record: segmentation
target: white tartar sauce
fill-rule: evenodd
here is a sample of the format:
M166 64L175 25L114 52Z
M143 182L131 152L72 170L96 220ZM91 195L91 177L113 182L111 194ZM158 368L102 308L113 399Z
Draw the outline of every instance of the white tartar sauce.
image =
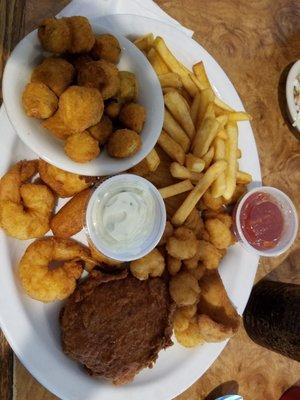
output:
M155 222L155 201L149 189L144 187L140 188L134 186L120 187L118 184L118 187L112 187L100 198L98 198L93 208L93 215L94 227L97 232L106 246L113 250L124 250L133 245L137 246L144 241L147 236L152 232Z

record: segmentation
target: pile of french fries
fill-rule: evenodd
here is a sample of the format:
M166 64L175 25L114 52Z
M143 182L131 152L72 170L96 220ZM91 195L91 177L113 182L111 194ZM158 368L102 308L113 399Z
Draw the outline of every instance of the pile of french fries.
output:
M194 64L191 71L182 64L172 53L167 46L163 38L156 37L151 33L137 39L134 43L147 57L158 76L164 96L165 109L163 129L157 143L168 155L173 161L170 166L170 175L182 181L160 189L161 197L166 198L185 192L190 192L172 217L172 223L177 226L182 225L190 214L205 192L209 190L213 198L223 197L225 203L230 200L234 193L237 183L248 185L252 179L251 175L239 170L238 160L242 155L238 145L238 129L237 122L252 119L248 113L235 111L221 100L215 93L210 83L202 61ZM160 161L155 149L145 158L150 171L155 171Z

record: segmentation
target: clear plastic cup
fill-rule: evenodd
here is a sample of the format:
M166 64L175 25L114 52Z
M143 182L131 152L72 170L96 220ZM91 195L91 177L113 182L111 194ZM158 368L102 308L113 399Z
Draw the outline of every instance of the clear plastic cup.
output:
M241 198L233 213L233 218L234 222L233 226L234 234L240 243L248 252L257 254L261 256L272 257L278 256L287 250L293 243L296 237L298 229L298 218L296 209L290 198L284 193L278 189L266 186L264 187L258 187L251 190ZM279 207L282 213L284 221L283 231L280 238L275 247L263 250L261 249L257 249L250 244L245 237L242 230L240 218L241 211L247 199L252 195L259 192L266 193L271 196Z
M159 192L152 183L145 179L136 175L130 174L120 174L110 178L101 183L91 196L87 206L86 215L86 231L89 239L95 247L97 249L106 256L122 262L130 261L141 258L147 254L157 245L163 234L166 222L166 211L164 202ZM105 201L105 196L122 191L128 189L145 190L147 194L151 197L151 204L154 208L148 217L151 223L148 224L149 228L149 232L144 233L131 243L119 242L113 240L108 245L107 237L99 231L99 219L97 226L96 222L95 213L99 213L101 201Z

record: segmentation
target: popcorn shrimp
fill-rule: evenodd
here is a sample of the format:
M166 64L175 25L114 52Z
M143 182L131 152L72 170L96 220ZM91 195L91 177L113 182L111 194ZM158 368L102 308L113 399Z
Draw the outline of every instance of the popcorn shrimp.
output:
M47 186L43 184L38 184L26 183L37 171L37 160L21 161L14 165L0 180L0 225L8 235L18 239L25 240L43 236L50 228L50 219L55 201L55 196Z
M80 278L83 269L81 263L86 257L89 257L89 251L85 246L70 239L65 239L53 237L47 237L37 240L30 244L23 256L19 264L19 276L23 287L27 294L32 298L46 303L57 300L63 300L73 293L76 286L76 280ZM50 263L54 261L62 263L54 268L49 268Z

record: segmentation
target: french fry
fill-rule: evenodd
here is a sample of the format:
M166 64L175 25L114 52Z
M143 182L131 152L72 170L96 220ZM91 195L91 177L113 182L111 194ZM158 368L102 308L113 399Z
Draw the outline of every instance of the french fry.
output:
M235 110L229 106L224 102L216 96L215 96L214 100L214 104L222 109L230 112L234 112Z
M197 157L190 153L188 154L186 154L185 160L185 164L188 169L189 170L193 172L200 172L204 169L205 165L205 162L201 159Z
M191 140L193 138L195 130L189 111L189 107L187 107L185 99L177 92L169 92L164 95L165 104L173 116L185 131Z
M209 117L204 119L204 120L197 132L193 141L192 146L192 152L196 157L202 158L208 151L211 144L216 136L218 132L221 128L221 126L217 119Z
M252 182L252 178L251 174L241 171L237 171L236 179L236 183L239 184L247 185L251 183Z
M174 196L178 194L186 192L192 190L194 187L190 180L188 179L185 180L180 182L163 188L159 189L159 191L161 195L164 199L167 198Z
M206 109L203 119L204 121L204 119L209 117L214 118L215 118L215 113L214 109L213 102L209 102Z
M147 34L138 38L133 42L140 50L145 51L147 52L151 47L154 41L154 37L153 33L148 33L150 34Z
M223 129L219 131L216 137L224 140L227 140L228 136L227 135L226 130Z
M189 138L181 127L169 112L166 108L165 110L163 126L163 129L181 146L185 153L187 152L190 146L190 140Z
M198 182L198 181L202 176L202 174L201 173L193 172L190 171L185 167L176 162L172 162L170 166L170 172L173 177L179 179L189 179L194 182Z
M180 88L176 88L176 91L185 99L187 104L188 104L189 108L191 107L192 102L192 98L189 94L184 87Z
M211 194L213 198L217 198L223 195L224 192L226 188L226 181L224 172L222 172L218 177L212 184L211 189ZM216 137L214 141L214 155L213 160L215 161L224 160L226 156L226 146L224 140L220 139L221 138Z
M228 115L221 115L217 117L216 118L219 123L220 123L221 127L222 131L223 130L228 121Z
M237 167L237 160L238 130L236 122L228 122L227 127L227 132L228 138L226 142L226 160L228 164L225 172L226 182L226 188L223 194L224 200L229 200L232 196L235 190L236 185Z
M237 152L237 159L240 159L242 157L242 153L240 149L238 147Z
M197 128L199 128L203 120L208 104L213 101L214 97L215 97L214 93L211 88L207 88L200 93L200 103L198 111L197 126Z
M210 83L205 70L204 65L202 61L199 62L193 65L193 71L195 75L201 86L201 90L204 90L211 87Z
M169 72L169 73L159 75L158 77L161 85L163 87L174 87L178 88L182 87L182 83L181 79L179 75L173 72Z
M194 98L191 106L190 111L191 117L194 125L196 128L198 113L200 102L200 92L198 92Z
M185 160L185 153L181 146L169 136L163 129L158 140L158 143L161 148L168 154L170 158L176 161L180 164L183 165Z
M214 155L214 147L212 146L208 151L202 158L202 159L205 163L205 168L203 169L207 169L210 165L213 159Z
M211 185L216 178L226 169L227 165L226 161L221 160L216 162L211 166L209 168L202 177L194 188L188 195L184 201L174 214L171 221L174 225L178 226L183 224L194 208L203 195Z
M159 75L164 74L170 72L168 67L160 56L154 48L151 48L147 54L147 57L149 61L158 76Z
M195 96L198 90L197 86L195 84L191 79L189 75L190 71L180 63L172 53L167 46L165 42L161 37L157 36L154 41L153 46L159 54L166 64L171 71L176 73L181 76L183 85L190 95L193 97Z
M146 161L149 171L154 172L158 167L160 163L160 159L155 149L153 148L150 153L145 157Z
M230 112L228 115L228 120L233 122L242 121L251 121L252 119L251 115L246 112Z

